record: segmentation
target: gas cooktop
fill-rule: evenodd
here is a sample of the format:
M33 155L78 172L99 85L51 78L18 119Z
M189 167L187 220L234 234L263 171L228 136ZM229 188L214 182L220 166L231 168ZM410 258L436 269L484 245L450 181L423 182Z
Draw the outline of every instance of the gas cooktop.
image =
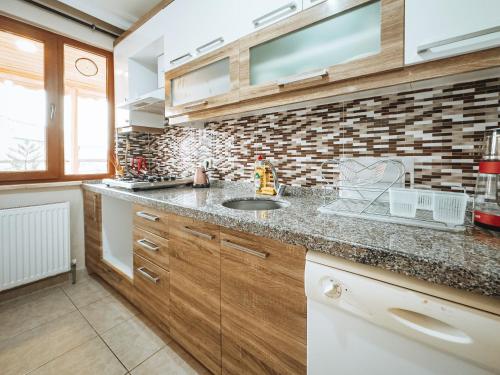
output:
M193 177L178 177L170 175L139 175L137 176L130 176L113 179L104 179L101 181L109 187L117 187L134 190L142 190L166 188L189 184L193 182Z

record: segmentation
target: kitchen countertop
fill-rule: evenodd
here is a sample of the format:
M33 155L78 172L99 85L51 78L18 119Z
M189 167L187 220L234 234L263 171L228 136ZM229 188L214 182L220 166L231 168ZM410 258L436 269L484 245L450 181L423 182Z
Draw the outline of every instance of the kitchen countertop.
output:
M371 265L430 282L489 296L500 297L500 235L474 227L469 228L463 233L454 233L361 219L336 216L321 213L316 210L323 202L323 198L311 189L291 189L302 193L284 197L291 205L282 209L260 212L235 210L223 207L221 203L228 199L253 196L250 183L215 183L210 189L194 189L190 187L183 187L135 192L117 188L111 188L99 183L83 183L83 189L169 211L173 213L220 225L225 227L304 246L308 249L327 253L360 263Z

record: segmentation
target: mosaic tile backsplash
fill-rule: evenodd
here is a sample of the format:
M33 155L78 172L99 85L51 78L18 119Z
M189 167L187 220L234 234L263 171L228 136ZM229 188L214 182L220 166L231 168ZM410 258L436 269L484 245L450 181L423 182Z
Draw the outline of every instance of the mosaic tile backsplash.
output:
M239 117L233 119L206 123L204 129L168 126L163 135L155 136L136 134L130 136L130 155L146 155L152 168L161 173L181 174L191 170L206 159L213 159L215 168L210 173L212 179L229 180L250 180L256 156L260 154L272 161L277 167L280 181L288 184L302 186L314 186L320 183L319 169L325 160L342 157L412 157L414 166L414 183L445 190L454 184L461 184L472 194L484 131L498 127L500 123L500 77L478 81L469 82L335 103L308 107L260 115ZM121 135L117 141L117 151L120 159L124 161L125 138Z

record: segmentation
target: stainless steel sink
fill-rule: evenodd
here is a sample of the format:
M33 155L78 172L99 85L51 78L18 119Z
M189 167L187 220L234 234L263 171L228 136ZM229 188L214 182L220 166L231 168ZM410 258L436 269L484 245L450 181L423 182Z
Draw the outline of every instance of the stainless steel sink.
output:
M272 210L284 208L290 205L288 202L280 200L276 200L261 198L238 198L225 201L221 204L225 207L233 209L242 210L255 211Z

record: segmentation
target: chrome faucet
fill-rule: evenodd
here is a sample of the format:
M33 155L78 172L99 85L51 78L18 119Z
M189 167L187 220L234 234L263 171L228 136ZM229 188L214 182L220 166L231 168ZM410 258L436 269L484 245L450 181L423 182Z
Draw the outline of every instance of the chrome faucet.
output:
M275 167L271 162L266 159L262 160L263 163L270 167L273 178L274 190L275 190L277 194L276 196L281 198L284 194L286 189L286 185L285 184L281 184L278 182L278 178L277 171Z

